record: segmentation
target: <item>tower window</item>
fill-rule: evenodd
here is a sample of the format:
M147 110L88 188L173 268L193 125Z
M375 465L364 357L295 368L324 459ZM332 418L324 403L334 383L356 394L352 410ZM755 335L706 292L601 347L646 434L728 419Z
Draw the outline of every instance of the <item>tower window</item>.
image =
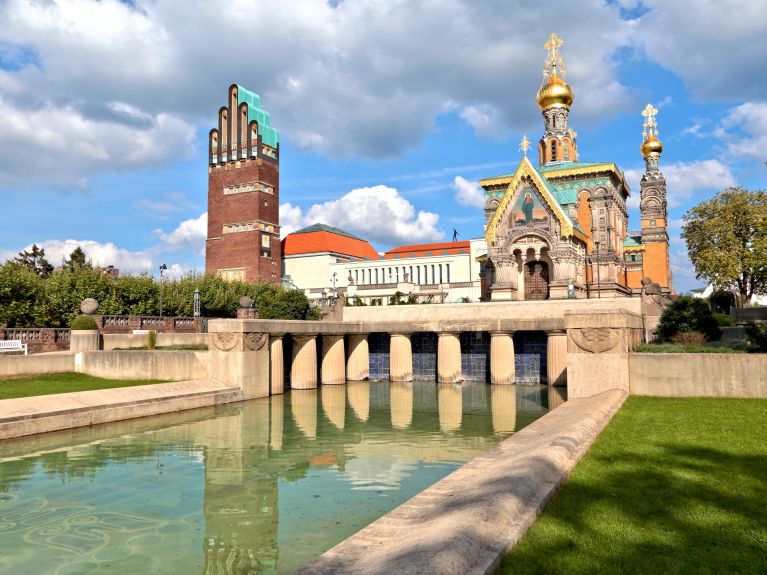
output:
M556 161L557 157L557 144L556 140L552 140L551 143L551 152L550 161Z
M565 142L563 148L563 160L568 161L569 161L569 146L567 142Z

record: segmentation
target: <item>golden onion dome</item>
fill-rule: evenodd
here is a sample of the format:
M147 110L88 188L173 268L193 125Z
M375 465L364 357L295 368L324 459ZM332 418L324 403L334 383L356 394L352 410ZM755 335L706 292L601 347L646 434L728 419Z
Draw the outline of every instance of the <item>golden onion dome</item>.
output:
M538 90L537 97L537 101L540 109L544 110L553 107L564 107L569 108L573 101L573 92L569 85L560 78L554 69L549 77L545 85Z
M651 130L649 134L643 143L640 149L643 156L646 157L652 156L656 157L661 155L663 148L661 141L657 139L653 132Z

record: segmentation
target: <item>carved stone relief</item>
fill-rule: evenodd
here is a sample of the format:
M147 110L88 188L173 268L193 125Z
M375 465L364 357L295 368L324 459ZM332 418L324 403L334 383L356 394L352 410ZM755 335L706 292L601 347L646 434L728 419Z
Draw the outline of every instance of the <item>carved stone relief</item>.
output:
M245 333L244 336L244 340L245 346L248 350L255 351L260 351L264 346L268 340L268 334L264 333Z
M212 334L212 342L214 348L220 351L231 351L241 345L241 334L228 332L218 332Z
M621 340L621 335L620 331L614 328L584 328L568 330L570 337L577 347L587 352L596 354L608 351L616 347Z

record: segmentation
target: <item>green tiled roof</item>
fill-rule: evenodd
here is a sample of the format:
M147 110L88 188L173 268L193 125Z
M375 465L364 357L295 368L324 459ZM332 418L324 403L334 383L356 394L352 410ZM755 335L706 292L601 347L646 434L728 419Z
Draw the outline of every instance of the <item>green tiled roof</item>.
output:
M632 235L627 235L624 240L624 247L637 247L642 245L641 235L637 235L631 236Z
M258 130L264 144L276 149L279 142L279 134L277 130L270 126L270 118L269 113L260 107L260 97L256 94L246 89L240 85L237 86L238 100L238 106L244 102L248 104L248 123L254 120L258 122Z
M296 234L316 232L321 232L323 231L343 236L362 241L365 241L360 238L350 233L340 229L320 223L317 223L301 229L291 233Z
M539 171L543 173L551 171L556 171L561 170L578 168L594 166L599 165L604 163L602 162L560 162L553 164L545 165L538 167Z

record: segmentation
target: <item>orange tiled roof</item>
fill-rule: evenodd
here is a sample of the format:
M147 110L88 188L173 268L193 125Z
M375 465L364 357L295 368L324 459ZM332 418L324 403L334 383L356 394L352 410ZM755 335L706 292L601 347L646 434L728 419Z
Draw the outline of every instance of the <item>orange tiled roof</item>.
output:
M430 255L443 255L447 254L454 255L463 252L468 254L470 247L470 241L459 241L457 242L442 242L412 245L400 246L387 251L384 256L387 259L394 259L398 257L420 257Z
M297 232L287 235L282 241L282 255L293 255L314 253L331 252L359 258L365 258L378 259L380 256L368 242L348 235L342 235L332 232L323 230L321 231Z

